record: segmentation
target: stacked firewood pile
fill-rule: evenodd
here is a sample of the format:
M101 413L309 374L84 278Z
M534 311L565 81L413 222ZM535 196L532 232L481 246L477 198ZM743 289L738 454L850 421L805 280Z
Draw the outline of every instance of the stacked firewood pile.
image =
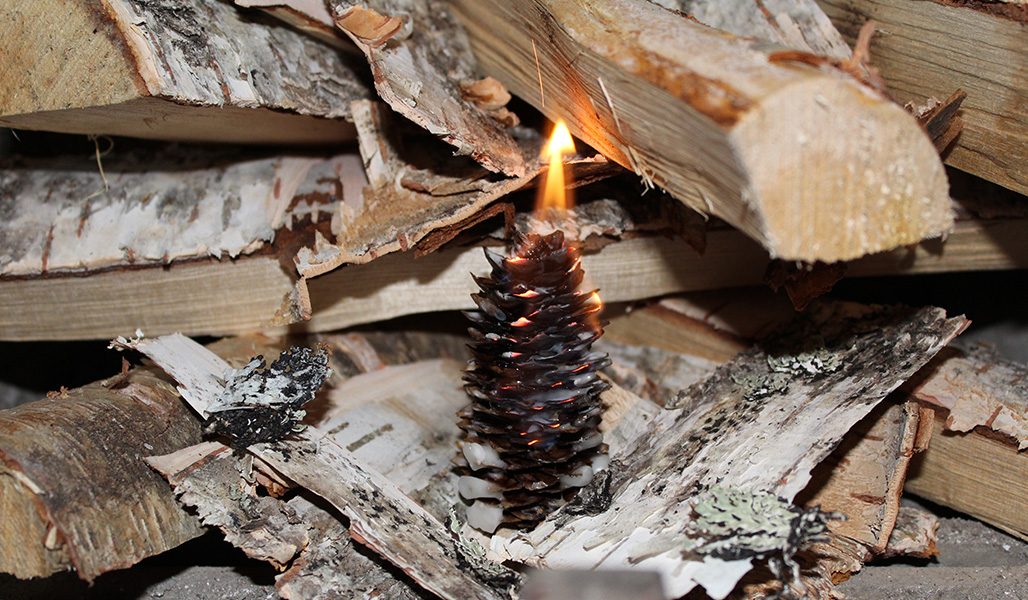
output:
M935 517L899 503L905 490L1027 537L1028 368L958 339L970 321L937 308L853 304L825 296L841 278L1024 268L1028 181L1028 4L935 0L267 0L40 2L0 8L0 124L25 138L56 131L43 153L13 137L0 169L0 341L10 343L106 339L127 358L121 373L96 373L98 381L0 412L0 571L29 579L71 569L88 582L216 529L248 555L277 567L281 597L525 598L532 569L624 569L659 574L663 596L838 598L835 586L875 558L935 554ZM578 147L564 156L549 154L550 121L565 121ZM542 190L577 202L565 215L531 210ZM471 337L449 311L474 310ZM475 362L462 382L472 341Z

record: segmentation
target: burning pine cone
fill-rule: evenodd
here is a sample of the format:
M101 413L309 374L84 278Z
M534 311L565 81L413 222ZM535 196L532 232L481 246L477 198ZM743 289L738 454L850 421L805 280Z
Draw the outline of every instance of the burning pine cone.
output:
M598 428L601 410L599 395L609 385L597 376L599 370L611 363L605 354L590 349L603 330L596 316L601 307L596 293L578 291L584 275L576 252L565 243L562 231L546 235L531 235L520 241L514 255L508 258L485 251L493 268L490 278L475 278L482 292L473 296L480 310L469 314L472 357L464 378L472 403L458 414L464 432L457 461L463 473L458 486L462 497L475 502L468 512L468 523L491 534L501 523L528 525L541 520L592 479L594 471L606 467L605 446Z

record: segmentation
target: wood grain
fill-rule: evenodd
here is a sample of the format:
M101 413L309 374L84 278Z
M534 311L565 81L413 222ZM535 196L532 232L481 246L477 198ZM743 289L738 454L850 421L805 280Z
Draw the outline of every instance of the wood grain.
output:
M639 174L645 181L663 188L695 210L719 216L763 245L773 257L830 263L917 242L949 228L951 220L941 162L931 144L910 115L838 69L769 60L768 45L730 36L650 3L633 0L548 0L542 1L452 0L483 69L551 118L564 118L572 132L608 157Z
M31 340L108 339L117 335L131 336L137 327L149 335L179 332L191 335L226 335L259 331L281 332L284 328L272 324L285 299L294 289L295 277L273 256L252 256L234 260L189 262L165 267L101 272L82 277L71 276L27 279L0 279L0 340ZM469 273L484 273L490 268L479 247L445 249L418 259L410 253L390 254L365 265L351 265L309 280L309 290L314 303L312 320L292 326L296 331L325 331L417 313L475 308L469 297L476 289ZM587 276L607 303L650 298L678 292L760 284L769 259L765 251L740 233L728 229L709 232L707 249L702 257L682 242L662 237L639 237L615 243L583 259ZM852 276L895 275L971 270L1028 268L1028 239L1024 237L1025 219L999 219L988 221L961 221L944 244L928 243L854 261L849 271Z
M0 34L5 41L0 52L0 126L88 134L121 135L168 140L263 143L333 143L354 139L354 128L344 120L349 100L370 96L359 75L337 49L287 27L271 27L227 3L179 2L174 9L136 0L106 0L102 2L45 0L4 6Z
M913 460L905 487L906 491L973 516L1028 541L1028 455L1017 451L1016 446L975 433L958 433L946 429L944 411L938 411L929 450Z
M909 0L817 0L851 44L865 20L874 19L880 32L871 42L872 63L880 68L891 92L899 101L921 103L932 95L943 101L959 88L968 93L960 114L966 126L946 159L947 163L1024 194L1028 191L1028 68L1028 24L982 11L933 1Z

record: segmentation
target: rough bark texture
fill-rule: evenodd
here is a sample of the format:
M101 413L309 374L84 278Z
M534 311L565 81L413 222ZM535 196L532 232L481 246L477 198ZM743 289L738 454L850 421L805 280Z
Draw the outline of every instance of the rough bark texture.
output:
M5 216L0 225L0 276L25 276L49 273L89 272L111 267L163 265L182 259L237 257L258 250L274 240L277 234L288 236L296 226L320 225L327 229L342 207L360 203L360 191L367 183L357 153L315 158L297 154L265 157L193 148L163 151L115 150L101 158L9 159L0 171L0 211Z
M789 48L838 59L848 59L852 53L849 47L827 17L814 0L657 0L657 4L686 13L704 24L744 37L773 42Z
M276 472L325 499L348 518L351 535L408 574L424 588L444 598L452 599L505 597L516 576L504 569L493 575L460 566L467 560L459 544L439 520L405 494L399 486L376 470L367 468L352 452L318 430L309 429L292 439L272 444L256 444L248 450L265 462ZM219 358L183 336L168 336L152 340L118 340L119 347L139 349L178 380L183 397L197 413L203 414L220 392L217 381L226 366Z
M1028 449L1028 366L1001 359L995 349L983 344L968 347L958 346L947 349L938 355L917 378L904 387L918 400L947 410L945 420L946 428L951 431L965 433L981 427L1011 438L1020 450Z
M322 0L233 0L237 6L252 8L258 8L283 21L305 33L330 44L354 52L358 52L349 39L336 27L326 3Z
M769 491L790 499L808 483L810 470L833 449L853 423L867 414L877 402L914 372L966 325L962 318L947 320L937 308L918 311L857 308L827 304L813 314L811 321L792 327L789 335L766 342L761 349L748 351L678 397L678 410L664 411L650 421L649 431L612 458L621 465L611 473L609 503L586 517L561 509L535 530L495 548L515 559L540 562L551 567L589 567L656 569L665 574L668 597L679 597L699 583L715 598L725 597L750 566L748 560L719 563L682 560L689 518L677 502L668 507L665 498L688 499L713 484Z
M463 32L445 3L426 0L377 0L361 3L345 0L334 0L332 7L336 23L365 53L370 64L378 93L393 109L456 147L457 153L471 156L489 170L517 177L525 174L525 159L517 144L500 123L465 97L461 90L480 78ZM385 22L385 29L375 29Z
M650 3L632 0L517 2L452 0L483 68L550 117L564 119L573 132L605 155L672 193L692 208L722 218L763 244L774 257L809 261L850 259L939 235L952 225L943 169L932 144L908 113L839 70L771 60L770 52L760 44L729 36Z
M181 401L173 386L155 370L142 368L74 390L63 390L44 400L0 412L0 512L5 516L0 521L0 570L23 578L44 577L62 569L75 569L81 578L91 581L104 572L129 566L144 558L167 550L203 533L195 518L179 507L165 482L155 475L139 457L167 453L200 441L200 425Z
M380 564L359 552L338 514L327 510L299 494L286 501L258 493L252 475L251 457L235 457L228 447L217 443L206 443L166 456L150 459L150 464L169 479L182 503L196 510L205 525L219 527L228 540L253 558L270 562L284 571L278 578L277 585L282 596L290 600L311 599L346 592L348 597L369 599L379 597L411 599L420 597L410 584L397 578Z
M298 313L310 317L311 300L306 280L347 264L362 264L389 253L414 249L417 254L422 252L421 242L431 235L449 233L450 238L471 225L498 199L531 184L547 168L539 159L529 160L524 176L506 179L498 177L466 159L454 156L435 139L425 140L423 135L406 127L382 104L358 100L351 107L369 184L363 191L363 201L356 205L349 204L341 209L334 243L319 237L314 245L300 250L295 261L302 278L297 287ZM570 158L564 162L579 179L592 180L620 171L620 167L597 156L584 159ZM537 155L541 140L527 135L523 141L526 154ZM441 241L428 251L435 251Z
M1000 14L990 14L988 9L1007 5L988 2L946 2L911 0L817 0L848 41L854 39L866 19L874 19L883 33L874 37L871 46L873 61L889 85L890 93L901 102L921 103L929 97L947 98L958 88L968 93L960 114L965 126L946 158L947 163L1024 194L1028 192L1028 120L1023 109L1028 101L1028 89L1021 83L1028 80L1028 40L1024 34L1028 15L1019 21ZM1026 7L1013 5L1023 13Z
M170 6L133 0L108 0L103 3L44 1L9 8L2 36L9 41L0 52L0 71L6 75L0 88L1 124L8 127L81 133L125 135L160 139L273 143L289 142L312 143L337 142L353 138L353 128L343 120L350 100L371 95L358 73L338 50L287 27L271 27L256 13L244 14L229 3L191 1Z

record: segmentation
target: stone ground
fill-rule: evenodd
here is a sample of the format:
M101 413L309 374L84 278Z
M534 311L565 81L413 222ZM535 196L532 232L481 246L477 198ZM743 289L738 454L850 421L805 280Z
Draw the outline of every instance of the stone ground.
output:
M897 560L884 564L870 564L848 581L840 585L839 589L854 600L988 600L995 599L1028 600L1028 543L975 520L938 507L932 507L941 517L938 539L939 556L928 560Z

